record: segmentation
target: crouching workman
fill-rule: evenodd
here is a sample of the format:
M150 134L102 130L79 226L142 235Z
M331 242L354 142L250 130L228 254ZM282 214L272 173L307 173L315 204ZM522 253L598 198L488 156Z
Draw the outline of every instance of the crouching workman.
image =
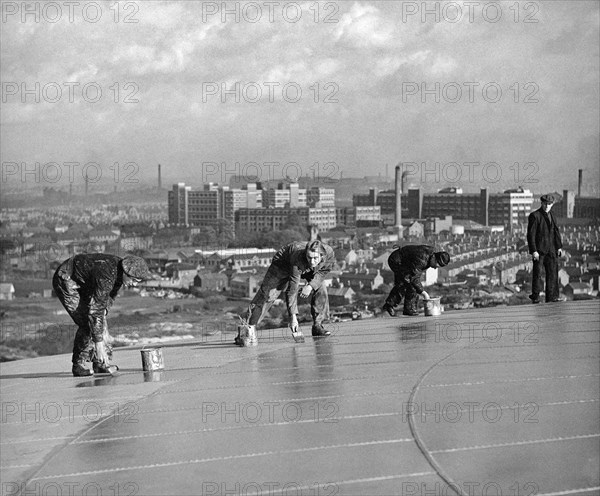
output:
M427 245L407 245L393 251L388 258L388 263L395 276L394 285L382 309L388 312L391 316L395 316L395 308L404 297L403 315L414 316L418 315L417 307L418 295L422 295L424 299L429 299L429 295L424 290L420 280L422 274L426 269L446 266L450 261L450 254L444 251L434 252L434 247Z
M74 342L72 360L72 372L75 377L90 376L96 373L111 373L118 368L110 363L112 352L109 342L110 338L106 323L108 311L122 286L134 286L144 280L153 278L145 261L141 257L129 256L123 258L108 254L80 254L66 260L57 269L53 278L53 288L60 301L78 328ZM86 365L90 360L93 364L93 372Z
M335 262L335 256L332 248L318 240L307 242L293 242L281 248L274 256L271 264L257 293L251 303L244 321L248 325L240 327L240 332L234 342L241 346L246 345L242 331L245 330L249 336L255 336L256 327L282 292L285 291L285 299L290 320L290 327L294 333L298 331L298 322L297 318L298 310L297 298L299 292L301 298L311 297L311 313L313 320L312 335L317 337L330 335L330 331L325 330L322 324L328 309L328 295L323 282L325 275L331 271ZM301 279L305 280L306 284L299 290Z

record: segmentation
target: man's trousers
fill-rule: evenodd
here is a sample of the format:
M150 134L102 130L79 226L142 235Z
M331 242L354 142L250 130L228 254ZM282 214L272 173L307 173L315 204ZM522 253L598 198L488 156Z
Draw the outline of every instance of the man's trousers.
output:
M89 313L89 307L81 296L79 291L80 287L66 272L59 267L53 278L53 285L54 291L71 318L78 327L74 341L72 359L73 364L84 363L91 360L94 361L95 355L95 348L91 331L93 321ZM109 338L107 329L105 324L104 329L104 339L109 359L112 357L112 349L108 342Z
M539 294L543 288L542 273L542 266L545 273L545 298L546 302L557 300L559 296L558 277L558 260L556 255L550 254L539 254L539 260L533 261L532 284L532 297L535 299L539 298Z

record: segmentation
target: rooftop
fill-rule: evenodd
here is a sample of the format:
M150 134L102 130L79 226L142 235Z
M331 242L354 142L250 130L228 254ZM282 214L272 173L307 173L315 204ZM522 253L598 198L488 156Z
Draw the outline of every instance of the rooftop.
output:
M75 379L70 373L70 356L65 354L0 364L0 391L2 395L1 448L2 494L118 494L304 494L411 495L482 494L591 495L600 493L599 467L599 308L597 300L445 312L440 317L387 317L332 324L333 336L296 345L284 329L261 331L257 348L239 348L232 345L233 325L222 326L204 340L163 346L165 371L142 372L139 348L116 349L115 361L121 368L119 375Z

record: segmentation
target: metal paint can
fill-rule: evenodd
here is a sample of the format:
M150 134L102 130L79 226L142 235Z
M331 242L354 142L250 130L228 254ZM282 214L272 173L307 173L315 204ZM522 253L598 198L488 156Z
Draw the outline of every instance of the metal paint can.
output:
M424 310L425 316L437 316L441 315L441 297L435 297L428 299L424 300Z
M142 348L141 353L143 370L146 371L160 370L164 369L164 363L161 346L156 348Z
M241 345L245 347L252 346L257 346L258 342L256 332L256 327L253 325L243 324L245 325L238 325L238 335L241 340Z
M165 372L161 370L157 370L159 371L148 371L144 373L144 382L160 382L162 379L164 373L165 375Z

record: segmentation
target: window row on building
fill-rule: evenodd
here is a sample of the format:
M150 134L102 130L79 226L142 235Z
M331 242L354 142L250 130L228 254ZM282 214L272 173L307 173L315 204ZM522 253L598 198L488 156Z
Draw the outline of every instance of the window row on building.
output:
M235 189L210 183L206 184L200 189L194 189L184 183L177 183L168 194L168 205L169 223L179 225L209 225L220 219L225 219L236 223L236 228L261 231L278 229L287 222L290 215L295 214L299 216L302 222L315 224L322 230L333 229L337 224L337 217L335 205L335 189L316 187L305 189L299 188L297 183L279 184L274 188L263 190L259 184L253 183L244 186L240 189Z
M422 194L420 189L411 189L401 195L402 218L420 219L425 218L436 218L451 216L456 219L472 220L486 226L491 225L501 225L509 227L515 224L526 222L533 203L533 194L528 190L519 189L515 190L508 190L501 193L491 194L484 188L478 193L464 193L458 188L447 188L432 194ZM353 196L353 205L379 205L383 216L395 214L396 205L395 190L390 190L378 192L372 189L366 194Z

